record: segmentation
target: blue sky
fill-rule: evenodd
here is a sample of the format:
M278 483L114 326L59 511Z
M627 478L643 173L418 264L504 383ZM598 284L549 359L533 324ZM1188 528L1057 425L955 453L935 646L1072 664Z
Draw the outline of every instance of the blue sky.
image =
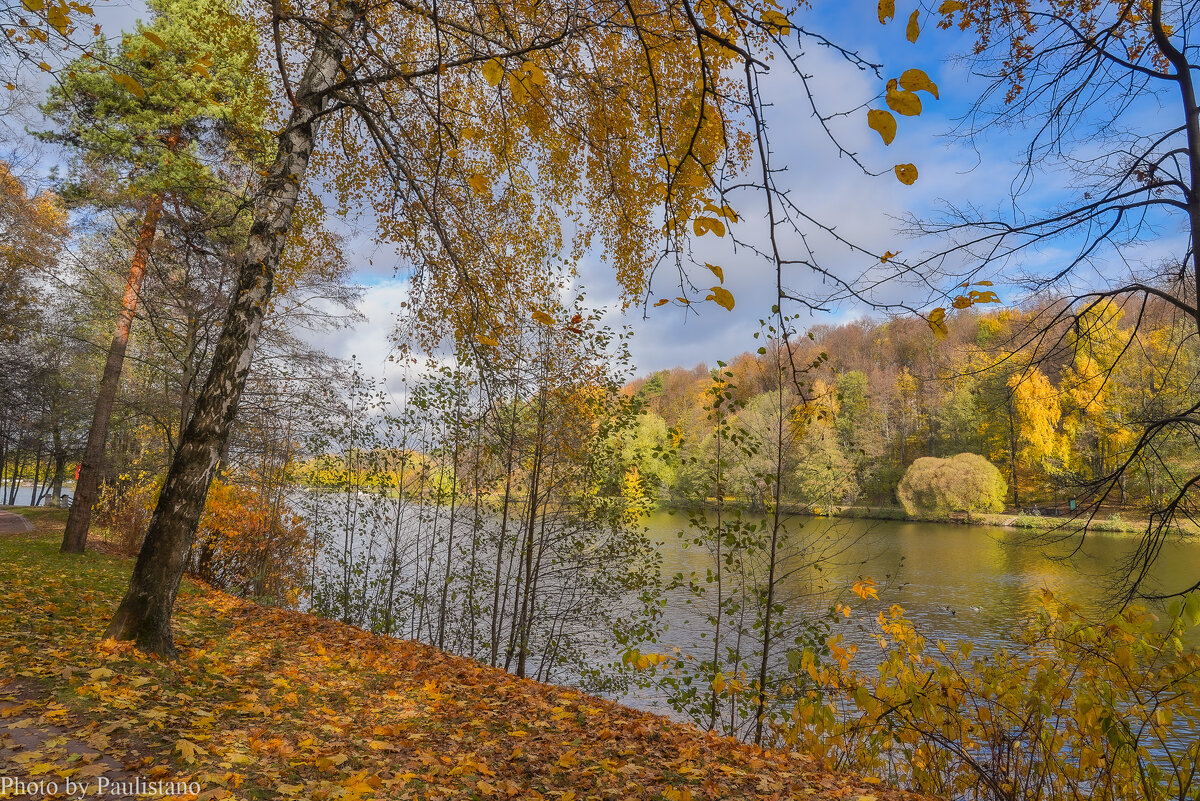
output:
M940 87L940 101L923 94L924 112L920 118L901 118L896 140L888 147L866 124L866 108L835 122L838 139L883 176L865 176L849 159L839 159L804 101L799 80L785 64L777 64L766 83L775 166L788 167L782 183L796 194L806 212L837 227L840 234L878 252L920 249L917 243L903 241L894 233L895 219L909 213L926 214L939 198L971 196L979 200L1001 188L996 178L1010 173L1009 156L1000 149L979 152L943 137L974 96L960 69L944 63L944 55L962 47L961 35L928 27L916 45L905 41L903 19L882 27L877 21L874 1L821 5L821 12L803 12L801 23L840 42L857 42L862 56L884 66L885 77L896 77L908 67L922 67ZM727 359L757 346L752 336L775 301L775 267L745 253L732 253L727 242L708 235L693 243L700 258L723 266L726 285L738 300L733 313L708 303L689 312L675 305L618 312L617 287L607 266L593 258L579 265L580 278L593 305L610 307L609 323L633 327L632 353L639 372ZM390 313L406 295L404 281L386 272L387 254L376 254L377 271L362 278L372 286L362 309L368 320L338 345L345 354L354 353L368 366L385 364ZM828 111L847 110L868 102L883 90L883 81L850 65L831 50L805 45L804 67L814 78L818 101ZM817 252L822 264L849 277L874 261L817 236ZM736 228L740 238L761 244L766 236L763 198L743 196L735 201L742 219ZM864 306L841 305L826 313L806 314L800 324L837 323L870 313ZM787 276L788 285L813 295L823 291L813 275L797 270ZM890 168L897 163L916 163L921 173L916 185L906 187L897 181ZM678 293L668 269L655 280L652 297L672 297ZM912 293L898 286L890 300L910 299Z
M951 55L965 51L970 43L956 31L939 31L927 15L918 44L906 42L903 29L910 7L904 4L887 27L877 23L875 0L855 0L843 3L820 3L795 15L794 21L839 43L854 45L866 60L884 64L884 78L895 77L909 67L922 67L940 87L940 101L921 93L925 112L918 118L900 118L896 140L888 147L866 126L866 107L832 122L839 141L882 176L865 175L847 159L839 159L803 99L798 78L779 62L764 83L776 167L787 165L781 184L792 191L806 212L836 227L839 234L874 252L899 251L911 256L929 244L901 239L895 232L897 218L910 214L929 216L940 200L970 201L984 210L1004 207L1020 134L975 144L948 136L981 87ZM753 333L776 299L774 267L745 254L731 252L726 241L707 235L693 244L700 259L721 265L737 304L733 312L706 303L690 314L675 306L617 311L617 287L607 267L594 258L578 265L591 305L611 307L610 324L629 324L635 331L631 349L639 372L727 359L753 347ZM394 256L372 244L369 233L353 234L355 223L348 223L349 243L359 282L368 287L361 310L366 322L317 342L336 356L357 355L367 370L381 375L386 368L392 317L408 293ZM848 111L866 103L882 108L883 80L854 68L831 50L804 40L802 66L812 77L818 101L826 111ZM849 277L877 263L819 235L810 240L823 267ZM765 241L763 198L745 196L733 199L742 218L736 227L742 240ZM145 7L134 0L114 0L96 5L98 17L109 34L130 27ZM845 304L801 319L800 325L838 323L870 313L865 307ZM797 269L786 276L788 285L802 292L818 296L823 291L815 276ZM880 299L925 305L928 296L897 284L886 289ZM891 173L892 164L915 162L921 175L914 186L902 186ZM654 297L675 296L674 276L663 274L653 288ZM1005 301L1016 300L1014 288L1003 286L1003 277L989 274ZM1057 199L1058 188L1052 183L1040 195L1047 204ZM1038 256L1049 264L1062 255L1052 250ZM785 250L799 251L799 242L784 238Z

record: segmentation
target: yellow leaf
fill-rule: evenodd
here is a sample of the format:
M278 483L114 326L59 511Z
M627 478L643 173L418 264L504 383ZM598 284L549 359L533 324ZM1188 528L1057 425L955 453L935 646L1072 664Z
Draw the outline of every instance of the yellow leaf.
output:
M478 194L482 195L487 191L489 184L487 177L479 173L473 173L468 179L468 183L473 190Z
M45 72L52 72L52 66L45 62L42 62L38 65L40 69Z
M735 223L738 221L738 214L728 205L718 206L711 202L705 202L704 211L710 211L721 217L724 217Z
M724 691L726 684L726 680L722 672L718 672L712 682L712 688L718 694Z
M886 263L900 254L898 252L887 251L880 259L881 263Z
M185 739L181 739L176 742L176 748L183 757L186 762L194 762L196 754L204 755L208 753L199 746Z
M966 4L958 0L944 0L937 11L941 14L948 15L958 11L966 9Z
M531 315L534 320L545 325L552 325L555 323L555 319L550 315L540 310L536 310Z
M22 4L27 11L36 12L41 11L44 7L44 0L22 0Z
M535 63L531 61L525 61L523 65L523 69L532 85L539 87L546 85L546 79L544 71Z
M958 296L954 298L952 305L957 309L962 309L970 307L973 302L970 298L963 296Z
M113 78L116 83L139 98L145 98L145 92L139 83L130 76L118 73L113 73Z
M721 220L710 217L698 217L693 224L693 228L697 236L702 236L710 231L722 238L725 234L725 225Z
M940 98L937 86L928 76L924 71L916 68L911 68L902 73L899 82L900 87L911 92L922 91L927 91L936 98Z
M905 116L915 116L921 114L921 100L913 92L898 88L896 79L889 79L885 99L888 106L896 112Z
M577 764L578 760L576 755L576 751L572 750L564 754L558 759L556 764L560 767L571 767Z
M868 123L869 127L878 132L886 145L889 145L894 140L897 128L897 124L894 116L890 113L884 110L876 109L871 109L868 113Z
M945 309L940 307L931 311L928 317L928 324L935 337L940 340L945 339L948 335L948 330L944 322L945 314Z
M906 37L909 42L914 43L917 41L920 33L919 20L920 9L917 9L912 12L909 18L906 29Z
M503 78L504 72L502 63L498 58L493 58L485 62L481 70L483 76L490 86L498 86Z
M669 303L671 300L664 298L660 299L653 304L654 307L658 307Z
M314 763L319 770L326 771L331 771L349 759L345 754L336 754L329 756L319 756Z
M47 11L47 20L50 25L62 35L66 35L70 24L70 17L65 5L52 5Z
M515 80L510 80L508 84L509 89L514 101L518 105L523 105L529 100L530 94L523 79L519 77Z
M762 18L768 32L772 33L776 33L782 36L787 36L790 31L790 22L786 16L778 11L774 10L767 10L762 13Z
M879 0L878 7L878 16L880 24L886 24L889 19L894 18L895 14L895 0Z
M723 283L724 279L723 273L723 269L719 266L707 263L705 263L706 268L713 272L717 276L719 281Z
M976 285L990 287L994 285L992 281L982 281L976 282Z
M720 286L711 287L712 295L712 299L719 305L730 311L734 309L735 301L734 296L727 290Z
M851 588L853 592L865 600L872 598L877 600L878 596L874 580L869 578L864 578L854 583Z
M151 31L143 31L142 33L143 37L161 49L166 49L166 44L159 36Z
M482 344L485 345L494 347L499 345L499 342L494 338L481 334L475 334L475 339Z
M918 179L918 173L916 165L910 164L901 164L894 167L895 174L900 182L906 185L912 185Z

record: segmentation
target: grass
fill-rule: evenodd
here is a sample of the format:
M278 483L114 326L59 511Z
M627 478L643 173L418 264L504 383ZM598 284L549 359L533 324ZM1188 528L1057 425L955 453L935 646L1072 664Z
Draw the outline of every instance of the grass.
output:
M880 787L875 780L823 772L803 755L758 749L568 689L532 682L420 644L379 637L342 624L245 602L185 579L176 605L175 630L182 657L172 663L150 658L124 644L101 641L101 632L128 582L130 560L93 553L71 557L57 552L64 513L38 510L36 533L0 538L0 684L7 676L42 698L23 712L0 711L0 735L7 726L70 726L69 736L94 744L99 737L127 769L150 780L197 782L201 799L550 799L562 801L638 798L680 801L726 798L900 799L914 796ZM96 772L55 739L19 763L31 776L77 778Z

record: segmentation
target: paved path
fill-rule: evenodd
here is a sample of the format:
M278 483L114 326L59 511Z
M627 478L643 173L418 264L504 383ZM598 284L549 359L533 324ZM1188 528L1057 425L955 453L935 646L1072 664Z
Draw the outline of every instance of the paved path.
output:
M0 511L0 535L22 533L33 531L33 525L25 518L21 515L9 512Z

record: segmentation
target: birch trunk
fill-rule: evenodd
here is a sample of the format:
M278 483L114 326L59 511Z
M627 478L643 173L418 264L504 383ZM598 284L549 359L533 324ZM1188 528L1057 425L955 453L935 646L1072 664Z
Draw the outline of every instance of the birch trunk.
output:
M170 626L173 606L208 491L234 420L273 287L273 281L314 147L318 120L329 98L329 90L338 78L346 36L361 12L356 5L331 4L331 25L320 29L297 91L289 122L279 135L277 154L254 204L252 226L239 271L239 278L214 354L212 367L172 462L133 572L129 589L108 626L106 637L134 641L140 650L170 658L176 654Z

